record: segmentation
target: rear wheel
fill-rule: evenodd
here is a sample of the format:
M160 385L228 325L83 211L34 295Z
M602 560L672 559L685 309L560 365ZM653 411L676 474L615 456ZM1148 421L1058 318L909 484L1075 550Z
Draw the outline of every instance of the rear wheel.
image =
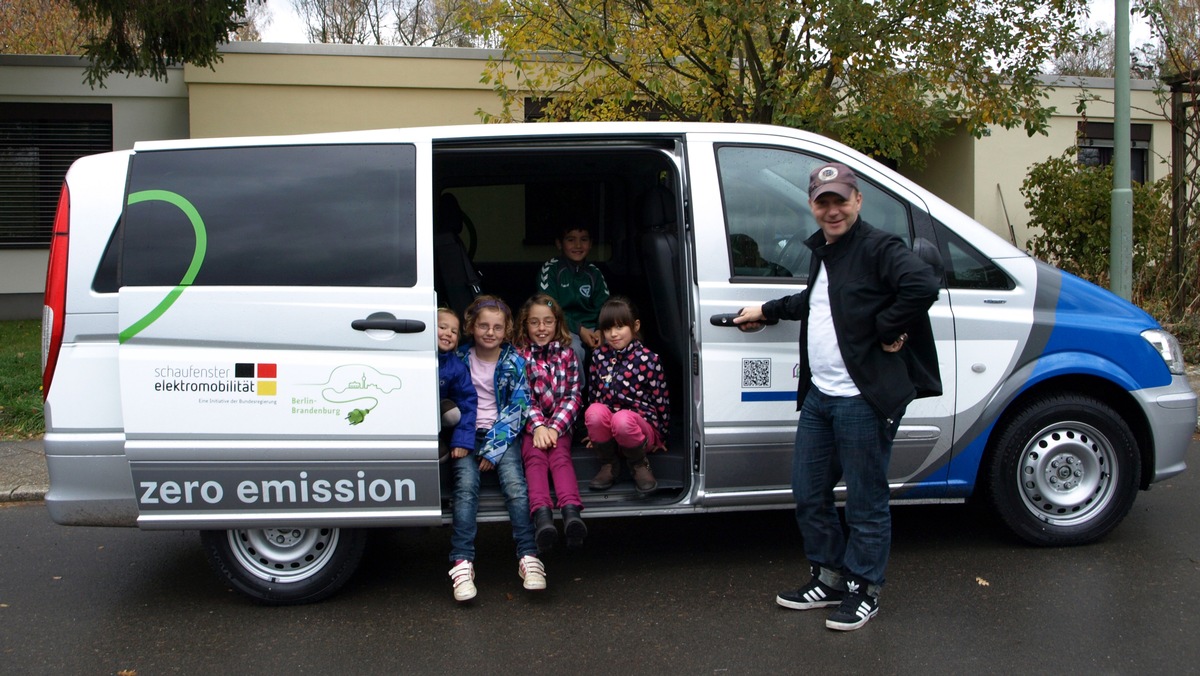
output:
M236 589L260 602L271 605L286 605L316 602L334 594L347 582L361 561L366 541L366 531L359 529L320 528L268 528L219 531L201 531L201 541L210 562L221 577Z
M1000 519L1018 536L1036 545L1076 545L1095 541L1110 532L1126 516L1134 501L1140 480L1140 461L1133 433L1113 408L1098 399L1078 394L1044 395L1026 403L1000 430L990 455L987 486Z

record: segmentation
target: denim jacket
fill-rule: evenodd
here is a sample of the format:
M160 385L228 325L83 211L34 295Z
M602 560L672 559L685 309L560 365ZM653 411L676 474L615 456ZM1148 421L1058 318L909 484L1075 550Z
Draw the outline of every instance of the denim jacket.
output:
M524 426L530 404L529 391L524 360L512 344L503 343L494 376L497 407L497 420L486 434L484 447L480 451L480 455L494 464L498 463L506 451L517 442ZM474 341L468 341L459 347L456 353L469 370L469 353Z

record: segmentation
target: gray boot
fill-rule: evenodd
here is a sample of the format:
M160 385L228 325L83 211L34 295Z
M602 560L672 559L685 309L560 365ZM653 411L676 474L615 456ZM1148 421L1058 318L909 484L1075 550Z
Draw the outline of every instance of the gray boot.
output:
M622 448L621 452L625 457L632 474L637 492L641 494L649 493L656 489L657 482L650 468L649 462L646 458L646 442L635 448Z

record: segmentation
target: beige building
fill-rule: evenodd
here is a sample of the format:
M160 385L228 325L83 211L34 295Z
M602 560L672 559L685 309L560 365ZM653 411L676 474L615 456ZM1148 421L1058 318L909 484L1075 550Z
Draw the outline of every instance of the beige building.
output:
M33 123L54 131L53 119L76 116L83 108L111 124L110 147L91 150L128 149L137 140L263 135L481 122L479 111L500 114L502 105L490 85L479 82L488 60L502 58L501 52L477 49L236 43L223 47L224 61L211 70L189 66L171 71L167 82L112 76L103 90L82 85L82 63L74 57L0 56L0 123L17 129L13 138L26 138ZM1075 111L1079 95L1097 96L1088 109L1088 157L1101 161L1111 149L1112 80L1073 80L1051 83L1050 101L1057 109L1047 136L1027 137L1023 130L996 130L980 140L961 132L942 142L923 172L908 172L910 177L1006 238L1023 247L1029 238L1028 218L1019 189L1030 165L1060 154L1075 142L1081 119ZM4 239L13 217L0 204L0 318L39 316L52 206L39 206L47 231L22 243L20 234ZM1133 82L1134 170L1152 180L1163 176L1169 165L1170 131L1156 104L1152 82ZM0 136L0 170L6 161L24 167L31 146ZM45 193L56 192L63 171L47 166L40 173ZM89 120L88 128L102 136L103 120Z
M993 128L990 135L977 139L961 131L941 144L923 172L903 172L911 178L1000 235L1024 249L1033 232L1028 226L1029 217L1020 188L1031 165L1059 155L1076 143L1083 119L1076 111L1081 96L1087 100L1087 137L1079 140L1090 158L1106 163L1112 154L1113 80L1104 78L1060 78L1045 76L1049 94L1048 102L1056 111L1049 123L1048 134L1030 137L1021 128L1010 130ZM1157 100L1153 81L1135 80L1131 84L1131 134L1133 145L1131 169L1135 176L1152 182L1170 173L1171 126Z
M74 155L129 147L141 139L181 137L188 134L187 89L181 68L170 69L168 82L118 76L110 78L105 88L93 89L83 83L83 62L76 57L0 55L0 196L0 319L41 316L50 224L64 173Z

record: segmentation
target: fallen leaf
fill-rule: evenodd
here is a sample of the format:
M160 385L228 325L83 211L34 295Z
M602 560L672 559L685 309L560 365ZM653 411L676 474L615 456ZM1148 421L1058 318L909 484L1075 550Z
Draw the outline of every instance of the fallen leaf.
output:
M127 669L123 670L119 670L117 673L117 676L137 676L136 670Z
M981 577L976 577L976 581L979 586L990 586L990 583L988 581Z

